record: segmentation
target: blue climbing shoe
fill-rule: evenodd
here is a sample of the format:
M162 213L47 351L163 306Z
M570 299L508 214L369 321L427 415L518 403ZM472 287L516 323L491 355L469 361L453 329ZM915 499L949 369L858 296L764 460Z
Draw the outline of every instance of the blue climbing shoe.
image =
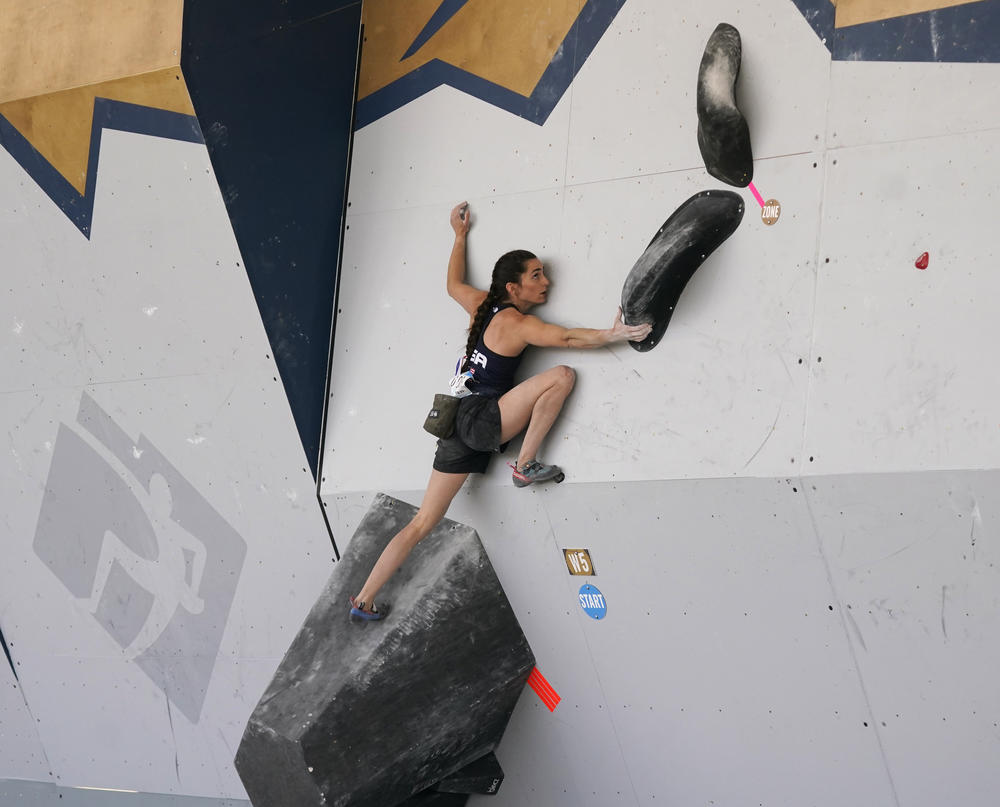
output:
M558 483L564 480L564 474L559 466L543 464L535 460L530 460L520 467L508 463L513 470L512 477L513 484L517 487L524 487L537 482L553 480Z
M374 621L383 619L388 613L388 607L384 606L380 609L374 602L369 605L363 601L357 602L353 597L349 597L349 601L351 606L350 615L353 621Z

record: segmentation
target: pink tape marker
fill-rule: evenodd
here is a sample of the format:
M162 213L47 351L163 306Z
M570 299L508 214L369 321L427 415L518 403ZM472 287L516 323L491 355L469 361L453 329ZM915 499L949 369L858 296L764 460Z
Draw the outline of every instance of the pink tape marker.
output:
M750 190L761 207L762 208L766 205L761 195L756 188L752 182L750 182L749 185Z

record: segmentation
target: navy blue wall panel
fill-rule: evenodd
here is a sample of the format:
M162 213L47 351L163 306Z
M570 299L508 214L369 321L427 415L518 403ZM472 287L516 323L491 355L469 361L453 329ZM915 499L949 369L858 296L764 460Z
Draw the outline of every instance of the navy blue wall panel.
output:
M361 0L257 0L186 0L184 15L182 68L292 411L314 475L318 464L351 133L361 19Z
M1000 62L1000 38L994 34L1000 29L1000 0L985 0L858 24L838 29L835 25L836 7L828 0L792 0L826 46L834 60L887 61L984 62Z

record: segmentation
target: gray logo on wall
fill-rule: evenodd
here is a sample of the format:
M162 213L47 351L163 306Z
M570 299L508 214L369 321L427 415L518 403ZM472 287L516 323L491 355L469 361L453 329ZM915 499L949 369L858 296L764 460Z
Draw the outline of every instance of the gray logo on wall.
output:
M60 423L33 546L36 553L74 596L81 600L102 627L191 722L198 722L247 550L246 542L143 435L133 440L85 392L77 418L78 429Z

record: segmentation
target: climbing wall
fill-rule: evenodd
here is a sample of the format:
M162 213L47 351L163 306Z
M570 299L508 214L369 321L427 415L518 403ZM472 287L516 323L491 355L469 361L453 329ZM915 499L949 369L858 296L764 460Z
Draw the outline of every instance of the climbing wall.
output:
M247 807L246 792L233 760L251 715L312 609L336 567L330 533L343 548L381 492L418 504L435 445L419 426L465 344L466 315L444 292L451 206L470 201L469 280L484 286L497 255L516 246L537 251L555 283L540 316L566 326L610 326L628 273L662 223L692 194L723 188L739 193L746 209L740 228L702 263L681 295L663 340L652 350L532 351L523 372L571 363L579 380L543 451L568 474L564 483L516 491L501 457L460 492L448 515L478 534L538 665L496 749L504 777L495 805L993 805L997 735L998 447L990 344L997 340L991 207L997 163L1000 3L712 1L682 7L653 0L367 0L342 276L333 312L329 287L255 290L244 253L256 232L232 212L265 191L212 158L249 153L280 178L283 142L300 170L329 134L275 101L252 116L202 121L188 73L218 92L223 55L262 60L268 40L291 61L299 34L315 44L339 3L275 3L271 22L212 17L214 51L199 51L181 28L197 3L58 0L41 5L0 0L0 226L6 285L0 303L1 407L9 441L0 465L5 557L0 570L0 804ZM753 141L754 188L729 188L707 172L697 143L696 86L705 42L722 20L738 28L744 49L737 95ZM335 252L335 228L307 243L291 210L254 248L270 281L305 278L291 263ZM336 321L325 441L317 464L322 506L312 476L321 410L314 393L329 321ZM328 86L304 77L294 97L328 103ZM780 202L780 218L766 225L761 202ZM246 120L273 124L255 142Z
M989 345L996 341L994 252L988 215L997 165L997 57L998 4L780 2L667 4L647 0L489 4L368 2L322 487L334 533L350 536L378 491L419 504L435 445L419 427L434 393L443 391L465 344L466 314L444 293L452 205L467 199L474 219L468 249L470 282L484 288L497 255L517 247L537 252L554 283L540 317L567 326L610 326L630 269L665 219L694 192L728 187L707 173L697 144L696 86L704 46L719 21L738 28L744 50L736 97L752 132L754 174L741 227L698 269L680 298L662 342L646 354L622 345L591 351L534 350L522 365L526 374L563 362L576 368L577 386L542 451L566 469L565 483L516 491L509 482L513 448L461 491L448 515L479 532L558 704L525 693L497 753L507 777L493 805L752 804L987 805L996 789L997 699L988 677L997 660L998 443ZM569 550L587 549L592 576L570 575ZM781 205L776 223L762 220L768 199Z

